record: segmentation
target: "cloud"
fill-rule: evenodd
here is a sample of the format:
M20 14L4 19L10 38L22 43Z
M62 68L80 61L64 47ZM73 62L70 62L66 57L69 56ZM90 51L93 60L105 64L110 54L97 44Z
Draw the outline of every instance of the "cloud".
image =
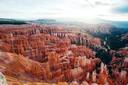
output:
M107 5L108 6L113 4L111 3L106 3L98 1L96 1L95 4L98 5Z
M115 13L128 13L128 4L126 5L125 5L118 7L113 10Z
M110 20L114 19L115 20L122 20L126 18L127 18L128 15L126 15L125 16L121 13L126 13L127 14L128 10L126 9L127 7L122 8L123 6L123 2L126 0L0 0L0 17L19 18L30 18L28 19L35 18L63 18L67 19L72 18L73 20L73 18L81 20L81 19L86 20L91 19L102 18Z

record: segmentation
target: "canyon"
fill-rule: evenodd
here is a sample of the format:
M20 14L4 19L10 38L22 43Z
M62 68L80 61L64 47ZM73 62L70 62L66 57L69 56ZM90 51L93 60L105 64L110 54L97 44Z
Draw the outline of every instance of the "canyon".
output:
M23 25L0 25L0 72L2 72L5 77L7 81L8 85L51 85L55 84L56 85L127 85L128 83L128 59L127 57L128 53L128 49L126 48L122 48L118 50L114 50L109 48L106 44L101 38L97 37L85 32L84 33L75 31L73 29L69 31L69 30L65 29L65 27L61 25L47 25L29 24L25 24ZM127 39L127 35L121 37L125 40Z

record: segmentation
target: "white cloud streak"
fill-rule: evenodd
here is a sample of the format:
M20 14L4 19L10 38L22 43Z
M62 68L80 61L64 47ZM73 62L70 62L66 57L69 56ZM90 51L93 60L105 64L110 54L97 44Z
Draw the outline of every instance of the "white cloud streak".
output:
M0 17L11 18L31 19L42 18L63 18L70 19L68 18L79 20L90 20L97 19L114 20L128 20L128 16L127 14L123 15L124 14L113 13L112 10L118 6L120 6L124 4L125 0L0 0Z

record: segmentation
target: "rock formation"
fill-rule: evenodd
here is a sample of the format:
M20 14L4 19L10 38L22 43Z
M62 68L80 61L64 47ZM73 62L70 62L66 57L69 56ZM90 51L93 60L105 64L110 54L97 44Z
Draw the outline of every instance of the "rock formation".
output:
M48 85L52 84L61 85L111 85L126 85L128 82L128 76L127 78L128 73L127 70L128 66L128 62L126 58L127 54L127 50L122 49L116 52L111 50L109 51L102 47L102 43L100 39L92 36L88 34L77 33L70 31L68 31L61 26L38 25L13 25L5 26L7 25L4 25L0 26L0 72L2 72L7 78L9 85ZM102 62L102 58L105 56L99 58L96 55L96 51L103 49L105 53L111 56L112 60L106 65L105 66ZM119 78L116 76L120 76ZM46 83L43 82L48 82Z

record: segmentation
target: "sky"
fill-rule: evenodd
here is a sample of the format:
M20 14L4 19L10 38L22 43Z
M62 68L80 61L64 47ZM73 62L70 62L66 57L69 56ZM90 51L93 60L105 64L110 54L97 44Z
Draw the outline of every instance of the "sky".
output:
M128 0L0 0L0 18L9 18L26 19L33 19L46 18L57 19L61 19L65 20L67 19L78 20L87 21L85 20L92 21L102 20L113 21L128 21Z

